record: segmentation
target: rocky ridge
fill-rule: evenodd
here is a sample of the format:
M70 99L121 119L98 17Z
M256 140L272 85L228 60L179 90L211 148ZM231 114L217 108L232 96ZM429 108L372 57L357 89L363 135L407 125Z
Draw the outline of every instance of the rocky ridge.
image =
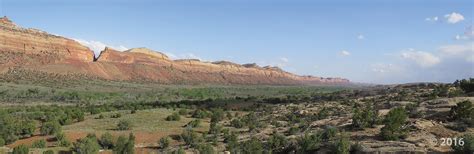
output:
M0 73L7 75L9 68L18 67L26 71L40 71L52 74L76 74L80 76L90 76L107 80L141 82L154 82L166 84L250 84L283 85L322 84L348 84L349 80L340 78L325 78L309 76L300 76L284 71L277 67L273 67L269 66L261 67L255 64L247 64L241 65L226 61L208 62L192 59L172 60L165 54L144 48L135 48L122 52L109 48L104 49L95 59L93 52L88 48L71 39L46 33L42 31L33 29L27 29L17 26L6 17L2 17L0 21Z

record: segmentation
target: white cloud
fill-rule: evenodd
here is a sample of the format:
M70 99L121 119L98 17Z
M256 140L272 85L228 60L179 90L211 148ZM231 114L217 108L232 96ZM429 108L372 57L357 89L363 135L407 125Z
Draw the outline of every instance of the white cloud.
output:
M438 21L439 18L436 16L431 18L427 18L424 20L429 21Z
M365 37L365 36L361 34L360 33L357 37L357 39L361 40L366 38Z
M351 55L351 53L345 50L342 50L340 53L341 56L347 56Z
M289 62L288 58L284 57L280 58L280 62L281 61L286 63Z
M453 24L457 23L463 20L464 20L464 16L458 13L454 12L450 13L452 14L447 14L444 16L447 22Z
M396 72L401 69L397 66L393 64L389 64L377 63L379 64L374 64L370 67L372 68L371 70L376 73L391 73Z
M465 44L449 45L445 45L440 47L439 50L442 56L448 58L450 57L460 59L464 59L468 62L474 62L474 42L472 42Z
M164 52L164 54L165 54L170 58L174 60L179 59L197 59L201 61L203 61L203 59L202 58L198 56L193 53L189 53L177 54L179 55L168 52Z
M454 39L457 40L467 40L470 38L468 36L464 35L459 35L459 34L455 36Z
M94 51L95 56L96 56L100 55L101 51L105 49L105 47L109 47L116 50L121 51L129 50L128 49L128 48L124 46L121 45L117 46L110 45L103 43L99 41L95 41L93 40L89 41L81 39L72 39L87 47L93 51Z
M401 56L402 58L413 61L417 64L422 67L431 67L441 62L440 58L428 52L420 51L416 51L413 49L407 49L409 50L402 51Z

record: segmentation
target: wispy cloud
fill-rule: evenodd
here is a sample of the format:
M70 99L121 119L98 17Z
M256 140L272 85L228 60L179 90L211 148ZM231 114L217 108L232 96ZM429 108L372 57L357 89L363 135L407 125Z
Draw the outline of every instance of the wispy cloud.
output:
M351 54L351 53L345 50L342 50L342 52L341 50L339 54L342 56L350 56Z
M453 12L449 14L447 14L444 16L447 22L451 24L454 24L464 20L464 16L458 13L454 12Z
M410 49L402 51L401 56L403 59L407 59L408 60L413 61L417 64L422 67L429 67L433 66L437 64L441 61L439 57L435 56L432 54L428 52L420 51L416 51L413 49Z
M441 21L445 21L447 23L451 24L455 24L464 20L465 20L464 16L461 14L456 12L452 12L452 13L447 14L443 16L445 18L441 18L437 16L425 18L425 21L434 22Z
M357 37L357 39L361 40L365 39L365 36L361 34L360 33Z
M100 55L101 51L102 51L106 48L104 47L109 47L116 50L120 51L124 51L129 49L128 48L122 45L116 46L104 43L99 41L91 40L89 41L81 39L74 39L76 38L72 39L87 47L93 51L94 51L95 56L96 56Z
M165 54L170 58L174 60L179 59L197 59L202 61L205 59L202 59L202 58L198 56L193 53L190 53L176 54L168 52L164 52L164 54Z
M439 17L437 16L433 17L429 17L424 20L427 21L434 21L434 22L439 20Z

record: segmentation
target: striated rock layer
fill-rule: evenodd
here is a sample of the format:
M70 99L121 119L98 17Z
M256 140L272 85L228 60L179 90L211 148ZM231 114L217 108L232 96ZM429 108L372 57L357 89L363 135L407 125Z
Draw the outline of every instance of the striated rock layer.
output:
M135 48L122 52L109 48L104 49L100 55L95 58L92 51L88 48L71 39L53 35L38 30L21 28L10 21L7 17L0 18L0 74L6 76L13 72L11 68L34 71L36 72L40 71L50 74L64 75L68 77L76 75L108 80L138 82L153 82L167 84L250 84L283 85L322 84L348 84L349 80L340 78L326 78L307 76L299 76L284 71L279 68L270 66L262 67L255 64L247 64L241 65L226 61L210 62L204 62L193 59L173 60L169 58L165 54L144 48Z

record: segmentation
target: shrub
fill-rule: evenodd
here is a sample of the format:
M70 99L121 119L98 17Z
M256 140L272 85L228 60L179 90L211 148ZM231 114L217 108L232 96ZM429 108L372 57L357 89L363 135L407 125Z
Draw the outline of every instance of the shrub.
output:
M48 151L44 151L43 154L54 154L54 151L52 150L46 150Z
M34 142L33 142L31 146L33 148L46 148L46 141L44 140L38 140Z
M199 153L204 154L212 154L217 153L213 150L215 149L209 144L201 144L197 146L197 151L198 149Z
M57 141L58 145L58 146L63 147L67 147L71 146L71 144L67 139L61 131L60 133L56 133L55 137Z
M323 108L319 111L318 116L319 119L324 119L328 117L329 116L329 112L327 108Z
M175 112L176 113L172 113L174 114L168 116L167 118L166 116L166 121L180 121L181 118L179 114Z
M159 144L161 148L166 149L168 148L170 144L170 140L169 137L164 137L159 140Z
M244 124L241 120L237 119L233 119L230 123L232 127L239 128L243 128L244 126Z
M450 115L453 120L461 120L470 121L474 120L474 108L472 102L468 101L465 101L458 103L456 106L452 107L450 111Z
M242 149L242 153L245 154L262 154L264 150L263 147L262 143L257 138L253 137L251 139L242 143L241 144L242 147L239 149Z
M269 149L273 152L279 153L283 151L287 145L288 143L288 141L284 135L276 133L277 134L273 134L268 140L267 143L268 149Z
M381 136L386 140L397 140L401 137L405 136L406 132L406 131L403 127L407 119L407 114L404 108L402 107L398 107L389 111L383 122L385 126L381 129Z
M335 142L333 146L333 151L337 154L349 154L351 146L350 142L349 137L346 133L341 133L338 138Z
M464 79L460 81L456 81L455 84L458 84L461 89L467 93L469 93L474 92L474 78L470 78L469 80Z
M97 141L97 138L91 135L88 135L87 137L80 139L76 142L74 144L73 151L77 153L78 154L91 154L98 153L100 148L100 146Z
M238 142L238 138L236 134L232 132L232 133L229 134L224 136L224 142L227 143L227 150L231 152L232 153L238 153L239 144Z
M369 108L370 109L362 109L362 110L358 107L356 107L353 111L352 123L352 127L358 129L362 129L373 126L375 124L377 116L373 109Z
M209 130L209 134L213 134L217 136L218 135L221 133L222 128L223 127L219 125L215 122L211 122Z
M0 137L0 146L4 146L5 144L5 140L4 139Z
M134 149L135 137L132 133L130 133L128 139L127 138L123 136L119 136L113 149L114 154L115 153L122 154L132 154L134 153Z
M458 144L452 144L452 148L454 149L455 153L460 153L460 154L465 153L467 153L465 154L474 152L474 134L467 134L458 138L459 139L463 138L462 139L464 143L462 146Z
M127 120L121 120L117 125L117 129L120 130L130 130L132 126L131 122Z
M186 131L185 129L181 135L182 140L184 141L186 145L195 146L202 141L202 138L198 135L199 134L190 129L186 129Z
M14 148L12 154L28 154L29 152L29 148L26 146L22 144L23 145L20 145Z
M115 113L117 114L114 114L110 117L113 118L120 118L122 115L119 113Z
M101 114L96 118L99 119L104 119L106 117L102 114Z
M217 122L221 121L224 117L224 112L223 110L219 108L220 109L213 109L212 111L211 118L211 122Z
M196 119L191 121L186 125L189 127L195 128L200 126L201 122L201 120L200 119Z
M99 142L102 148L105 149L109 149L113 148L113 137L109 132L105 132L107 133L102 134L100 139Z
M295 135L300 131L299 127L295 126L296 127L291 127L288 131L289 134L291 135Z
M311 153L316 150L320 148L322 140L321 134L319 133L309 134L307 133L301 136L302 137L297 138L297 153Z
M185 109L183 108L181 109L177 112L181 115L187 115L188 113L189 112Z
M55 134L61 132L61 125L56 121L51 121L47 122L43 123L43 124L40 129L41 134L46 135L50 135Z
M175 154L186 154L185 150L181 147L178 147L180 148L176 150L172 153Z
M336 127L329 126L325 128L321 136L322 139L328 141L328 140L332 140L336 135L338 131Z
M204 118L207 118L209 115L209 113L200 109L197 110L196 109L192 115L193 118L202 118L200 119Z

